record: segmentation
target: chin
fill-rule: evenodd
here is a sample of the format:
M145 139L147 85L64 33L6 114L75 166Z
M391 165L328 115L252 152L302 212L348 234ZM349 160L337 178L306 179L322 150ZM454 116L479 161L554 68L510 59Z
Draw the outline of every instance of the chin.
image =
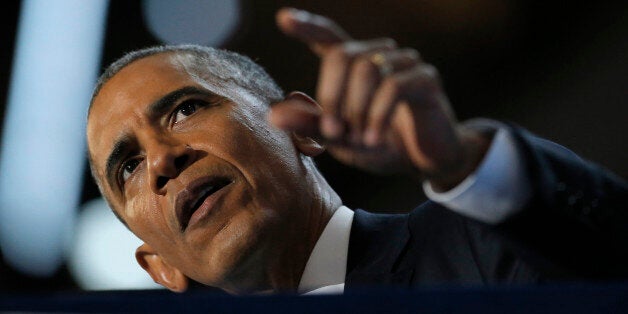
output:
M249 215L242 213L242 217L234 217L233 221L213 239L212 249L207 259L208 279L200 281L208 285L217 287L226 291L231 294L247 294L270 289L267 277L269 269L268 261L274 259L270 248L274 247L272 241L273 237L268 236L272 233L267 221L260 221Z
M244 253L236 258L227 258L224 256L209 265L210 273L206 281L200 281L208 285L219 288L231 294L249 294L271 289L267 276L267 268L264 263L265 258L257 257L261 255L256 251L250 251L248 254Z

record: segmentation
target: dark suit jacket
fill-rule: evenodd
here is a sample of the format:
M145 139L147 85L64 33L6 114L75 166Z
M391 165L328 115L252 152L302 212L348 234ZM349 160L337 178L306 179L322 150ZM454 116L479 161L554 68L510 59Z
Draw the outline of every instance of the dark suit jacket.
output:
M555 144L538 138L516 127L510 127L526 162L526 169L534 188L533 197L522 211L497 226L491 226L460 216L433 202L427 202L406 215L391 215L371 214L357 209L351 231L345 289L371 285L411 286L425 284L462 284L525 283L560 280L603 280L628 278L628 184L600 167L584 161L571 152Z

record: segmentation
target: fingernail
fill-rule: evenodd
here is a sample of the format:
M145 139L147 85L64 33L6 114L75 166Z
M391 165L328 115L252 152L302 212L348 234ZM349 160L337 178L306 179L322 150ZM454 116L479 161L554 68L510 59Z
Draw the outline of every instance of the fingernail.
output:
M291 7L290 11L294 19L299 21L302 22L307 22L310 20L311 16L311 15L309 12L292 8Z
M343 131L342 126L340 122L337 118L328 116L323 118L321 124L322 132L324 136L330 139L335 139L339 138L342 134Z
M377 145L379 141L378 135L376 131L372 129L367 129L364 136L364 144L371 147Z

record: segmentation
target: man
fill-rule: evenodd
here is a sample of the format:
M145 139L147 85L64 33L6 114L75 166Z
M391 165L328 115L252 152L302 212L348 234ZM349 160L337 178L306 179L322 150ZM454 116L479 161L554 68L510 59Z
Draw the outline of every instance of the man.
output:
M532 282L550 278L602 278L625 275L626 250L625 211L621 211L627 190L624 182L585 163L561 147L535 138L518 129L488 121L463 125L456 121L433 67L423 62L415 50L398 48L390 39L355 41L329 19L292 9L282 9L276 17L283 32L307 42L322 59L317 95L320 105L299 91L284 95L263 70L249 60L233 53L195 46L161 47L131 53L110 66L102 76L92 98L87 129L90 160L94 177L116 215L145 243L136 252L137 261L157 282L176 292L186 290L189 279L234 293L336 291L360 285L400 285L452 282L492 283L499 282ZM348 164L382 173L400 172L426 179L425 188L429 196L448 208L429 202L408 215L382 216L347 209L310 160L324 151L323 142L337 159ZM556 229L567 234L551 234ZM565 237L577 238L575 243Z

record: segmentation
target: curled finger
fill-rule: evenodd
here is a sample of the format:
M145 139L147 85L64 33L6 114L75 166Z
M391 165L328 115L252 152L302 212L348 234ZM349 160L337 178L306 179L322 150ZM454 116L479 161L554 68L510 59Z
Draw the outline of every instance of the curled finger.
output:
M416 111L438 105L439 85L431 70L433 66L421 64L412 68L387 77L382 82L375 94L367 117L366 130L364 137L364 144L368 146L375 146L380 142L383 134L390 125L390 121L396 107L401 103L405 102Z
M352 134L351 137L354 141L361 140L362 135L366 121L367 114L370 108L374 94L378 86L384 77L399 71L404 71L415 66L420 61L420 57L417 51L413 49L399 49L395 50L385 50L370 54L362 55L356 59L353 65L349 76L346 94L346 103L343 109L343 117L349 123ZM388 70L383 71L378 63L373 60L382 60ZM393 72L388 74L383 72Z
M323 134L331 139L336 139L342 135L344 131L344 123L342 119L341 112L347 86L347 79L351 65L357 56L375 51L395 48L395 42L390 39L385 38L366 41L352 41L337 45L324 54L321 63L319 79L317 91L317 98L323 109L324 116L321 122L321 127Z

